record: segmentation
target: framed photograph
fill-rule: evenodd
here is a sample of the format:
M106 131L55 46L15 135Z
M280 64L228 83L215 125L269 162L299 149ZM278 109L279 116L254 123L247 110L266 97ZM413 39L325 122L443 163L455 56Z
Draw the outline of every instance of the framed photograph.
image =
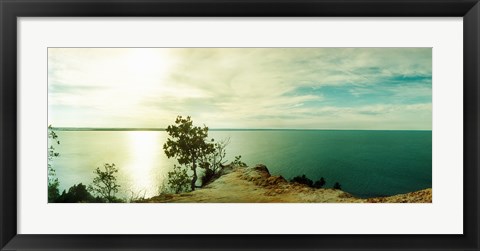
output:
M0 6L2 15L1 182L1 250L112 250L289 249L348 250L369 249L392 250L479 250L478 121L480 4L476 1L279 1L110 1L39 1L32 2L3 1Z

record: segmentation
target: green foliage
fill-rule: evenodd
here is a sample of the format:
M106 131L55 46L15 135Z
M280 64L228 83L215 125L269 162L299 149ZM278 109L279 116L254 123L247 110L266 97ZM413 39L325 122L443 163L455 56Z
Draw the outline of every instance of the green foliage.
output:
M300 184L304 184L310 187L317 188L322 188L326 183L325 179L322 177L318 180L314 182L305 175L301 175L303 176L297 176L292 179L291 178L291 182L295 182Z
M163 147L164 151L168 158L175 157L179 164L187 166L194 172L190 182L190 186L191 190L195 190L195 186L197 179L197 167L199 166L206 169L210 167L210 163L207 161L209 155L215 152L214 144L207 142L208 132L208 127L204 126L203 127L193 126L193 122L190 117L184 118L182 116L178 116L175 121L175 125L168 126L166 130L169 136L169 137Z
M241 161L241 155L237 156L235 156L235 160L231 162L231 165L238 167L246 167L247 165L246 163Z
M210 160L212 164L211 169L212 170L214 174L218 173L226 162L225 158L226 154L226 148L230 142L230 138L228 138L216 143L214 143L214 150L212 154L210 156Z
M96 176L93 180L93 184L89 185L88 190L98 196L106 200L106 202L119 202L119 199L115 197L115 193L117 193L120 186L116 183L116 179L115 174L119 171L112 162L112 164L105 163L103 172L98 166L94 172Z
M333 189L342 190L341 186L339 182L335 182L334 187L333 185Z
M216 178L218 177L218 173L214 173L216 172L212 169L208 168L209 169L205 169L205 171L202 177L201 176L202 187L208 184Z
M314 189L315 188L322 188L326 183L325 179L322 177L317 181L313 184Z
M50 203L55 202L60 195L59 190L59 183L58 178L54 178L56 179L52 179L52 181L49 180L48 185L48 202Z
M313 181L310 179L305 176L307 175L303 175L301 176L297 176L292 179L291 178L291 182L295 182L300 184L304 184L310 187L313 187Z
M214 150L211 154L206 156L206 159L203 160L201 168L205 169L203 175L201 178L202 186L204 186L220 176L220 172L225 165L224 165L227 161L225 160L226 152L226 146L230 143L230 139L228 138L214 144Z
M47 155L47 162L48 196L48 202L54 202L60 196L59 189L59 182L57 177L56 176L56 172L54 168L52 167L51 162L54 158L59 156L59 153L55 151L53 144L60 144L60 141L58 140L58 136L53 130L52 126L50 124L48 127L48 137L50 144L48 148Z
M53 129L53 128L50 124L48 127L48 136L49 140L51 140L58 144L60 144L60 141L58 140L58 136ZM49 152L49 157L54 156L56 156L55 157L59 155L58 153L54 153L53 151L51 152ZM54 150L53 146L50 146L51 149Z
M69 187L68 193L64 190L63 192L58 198L55 202L60 203L94 203L98 203L105 202L105 200L101 198L98 197L96 198L89 193L86 186L81 183L80 184Z
M191 189L190 184L191 181L189 176L187 173L187 169L180 166L174 165L174 167L173 171L169 172L168 173L168 188L176 194L189 191Z

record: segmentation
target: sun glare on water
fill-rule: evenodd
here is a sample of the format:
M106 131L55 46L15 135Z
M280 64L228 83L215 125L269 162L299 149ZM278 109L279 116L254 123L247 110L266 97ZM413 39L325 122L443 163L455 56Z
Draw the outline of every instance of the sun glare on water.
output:
M157 161L161 161L157 157L161 150L160 147L159 137L157 132L146 131L134 131L128 132L128 136L130 152L130 162L126 165L126 169L133 182L131 190L135 194L139 193L143 196L143 190L147 192L146 196L152 196L155 194L149 194L155 192L154 186L155 186L157 177L156 177L154 168Z

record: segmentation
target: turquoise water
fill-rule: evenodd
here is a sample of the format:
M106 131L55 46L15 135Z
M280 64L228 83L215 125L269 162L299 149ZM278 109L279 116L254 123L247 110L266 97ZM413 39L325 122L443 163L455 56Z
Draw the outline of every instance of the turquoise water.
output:
M281 175L288 179L304 174L314 181L323 176L327 182L326 186L331 187L335 182L339 182L344 190L358 197L369 197L398 194L414 191L432 186L432 131L351 131L307 130L272 131L266 130L246 131L210 131L209 136L218 140L230 137L230 143L227 147L227 160L232 161L236 155L242 155L242 160L251 166L260 163L265 164L273 175ZM104 163L115 163L119 170L118 179L121 186L120 194L125 197L135 194L150 196L156 195L160 186L165 182L165 176L176 161L166 157L162 148L167 136L165 131L57 131L61 144L56 147L61 156L52 161L61 185L61 189L65 189L77 183L90 184L93 177L93 170Z

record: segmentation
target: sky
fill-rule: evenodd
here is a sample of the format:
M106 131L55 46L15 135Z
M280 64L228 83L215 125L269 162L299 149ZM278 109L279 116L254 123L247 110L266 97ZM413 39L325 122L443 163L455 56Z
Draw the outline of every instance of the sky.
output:
M142 128L165 128L174 122L177 115L191 116L196 125L206 125L210 128L312 129L404 130L432 130L432 48L48 48L48 121L55 127Z

